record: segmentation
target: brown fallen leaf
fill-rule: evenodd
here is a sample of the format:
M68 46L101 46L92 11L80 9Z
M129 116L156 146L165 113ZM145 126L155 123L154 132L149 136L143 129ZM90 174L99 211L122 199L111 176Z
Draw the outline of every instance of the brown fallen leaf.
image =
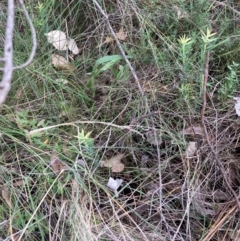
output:
M124 41L126 39L127 35L127 33L125 33L123 28L122 26L116 34L117 39L120 40ZM104 42L97 47L99 47L105 44L112 43L115 41L114 38L107 36Z
M162 135L161 130L152 130L147 132L146 133L146 138L149 143L156 146L160 145L162 142Z
M182 131L182 134L185 135L190 135L194 136L197 135L204 136L204 134L203 130L201 126L191 126L187 128Z
M3 185L2 188L2 194L1 192L2 196L2 197L9 207L11 210L12 208L12 206L9 193L8 191L8 187L5 185Z
M56 174L62 171L62 170L66 170L67 168L67 166L59 159L58 154L54 151L51 156L50 163L50 164L52 167L54 173Z
M190 158L194 157L195 154L197 150L197 142L189 142L188 146L185 152L185 156L186 158Z
M126 31L125 33L123 27L121 27L118 32L119 33L116 33L117 40L118 39L124 41L126 39L127 35Z
M122 162L121 164L121 160L124 156L124 154L120 154L122 153L118 154L114 156L108 160L104 161L100 161L102 162L100 163L102 167L107 167L111 168L112 172L122 172L124 170L125 166Z
M112 37L108 37L108 35L105 40L101 45L104 45L105 44L114 42L114 39Z
M77 45L75 40L70 38L68 42L68 49L75 55L79 54L79 49Z
M73 65L63 57L59 55L55 54L52 54L51 59L52 57L52 63L56 69L61 70L66 70L70 72L71 72L75 69Z
M49 43L53 44L54 47L59 50L66 50L67 48L67 37L65 33L61 31L57 30L55 30L45 34Z

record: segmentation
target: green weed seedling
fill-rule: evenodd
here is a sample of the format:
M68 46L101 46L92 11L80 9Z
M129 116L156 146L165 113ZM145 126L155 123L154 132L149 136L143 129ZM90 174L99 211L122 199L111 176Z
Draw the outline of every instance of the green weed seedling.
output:
M93 165L94 163L95 158L96 160L96 155L94 145L94 139L90 137L91 132L85 133L83 129L82 128L81 132L78 132L78 136L76 136L78 140L79 150L83 158L89 160L93 161Z
M120 55L111 55L109 56L105 56L101 58L98 59L95 64L93 68L91 77L88 83L87 82L87 87L88 87L94 96L95 93L95 85L94 81L97 76L101 73L107 70L110 70L115 64L120 62L124 58ZM119 75L121 76L121 68L119 71ZM130 57L128 56L127 56L128 58Z
M43 119L39 121L29 116L29 112L28 110L24 110L20 112L17 112L16 122L20 131L24 132L25 134L26 139L29 143L33 143L34 140L35 144L40 145L39 147L44 144L43 143L42 140L40 140L43 134L39 132L31 136L28 133L29 131L33 129L37 129L41 127L45 127L52 123Z
M192 45L194 42L195 41L191 38L189 38L184 35L178 39L179 45L180 43L179 52L179 57L181 64L183 73L188 73L190 69L190 57L192 50Z
M238 77L237 70L239 66L239 63L236 63L234 62L230 65L228 65L228 70L230 71L225 78L222 83L219 89L218 94L219 95L219 99L224 100L225 100L230 97L233 97L234 93L237 89L238 84L239 86L239 81Z
M204 72L206 57L207 52L212 50L221 43L215 44L215 43L218 38L214 37L216 33L212 33L210 29L207 28L206 32L201 31L201 38L188 37L185 35L181 36L178 40L179 45L178 50L178 61L180 66L181 72L181 81L179 89L181 96L183 96L184 100L188 102L196 99L197 93L200 93L200 98L202 95L202 83L204 76ZM199 74L200 73L201 78L198 78ZM194 54L195 52L201 54ZM199 42L197 46L195 44ZM212 85L209 82L208 85Z
M116 71L114 71L114 75L117 81L124 81L129 78L129 67L127 65L123 66L124 65L119 65Z

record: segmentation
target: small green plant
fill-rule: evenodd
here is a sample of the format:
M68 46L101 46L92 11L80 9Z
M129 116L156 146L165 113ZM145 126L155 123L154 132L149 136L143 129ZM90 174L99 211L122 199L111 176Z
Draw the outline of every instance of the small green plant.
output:
M203 53L204 55L207 51L208 50L209 50L214 47L213 42L214 42L218 39L217 38L213 38L214 35L216 35L216 33L212 33L208 27L206 33L205 33L202 31L203 48Z
M27 110L23 110L19 112L17 112L16 122L19 128L23 130L30 129L36 127L37 123L38 122L34 119L29 117L29 111Z
M113 55L109 56L105 56L101 58L98 59L95 64L92 71L91 77L87 85L92 92L93 94L95 91L95 86L94 81L97 76L101 73L112 68L115 64L120 62L124 58L120 55ZM121 76L123 73L123 69L119 69L119 76L116 77L121 77Z
M188 102L189 101L194 97L194 91L193 86L189 83L182 83L179 88L179 91L181 95L184 99L184 100Z
M129 78L130 73L129 72L129 67L126 65L124 65L124 66L120 64L116 70L114 71L114 75L117 81L123 81Z
M182 71L184 74L185 75L189 73L190 69L190 58L192 50L192 45L194 42L195 41L191 38L189 38L184 35L178 39L179 45L180 43L179 50L179 59L181 66Z
M82 131L78 133L78 136L77 137L79 141L79 144L85 146L87 148L88 148L92 149L94 145L94 141L92 137L91 139L90 136L91 132L89 132L85 134L83 128Z
M213 43L218 39L212 37L217 33L213 33L207 28L206 33L202 31L200 42L199 46L193 46L194 43L198 42L197 40L191 37L187 37L184 35L178 39L179 47L178 46L179 54L178 59L181 70L181 81L179 90L185 101L195 100L196 92L200 93L200 97L202 94L202 84L200 84L200 79L196 78L199 74L199 67L200 65L201 76L201 81L203 81L205 64L206 60L206 56L207 52L214 48L216 45ZM195 47L194 52L201 53L200 58L196 55L192 54L193 50L193 47ZM200 88L200 91L196 89L196 88Z
M44 147L46 142L48 142L48 138L40 132L33 135L29 135L29 131L40 128L46 127L53 122L49 121L44 120L46 119L42 119L39 121L38 122L35 118L31 117L28 110L22 110L24 111L17 112L16 121L17 125L21 132L23 132L27 141L32 144L34 143L35 144L40 148L40 147Z
M225 100L229 97L233 97L234 93L237 89L237 87L239 84L239 80L237 72L238 66L239 68L239 63L236 63L234 62L230 65L228 65L228 70L230 71L225 78L222 83L219 89L218 93L219 99L224 100Z
M90 137L91 132L85 133L83 129L82 128L81 132L78 132L78 136L76 136L78 140L79 150L81 154L82 158L89 160L94 161L96 156L94 145L94 139Z

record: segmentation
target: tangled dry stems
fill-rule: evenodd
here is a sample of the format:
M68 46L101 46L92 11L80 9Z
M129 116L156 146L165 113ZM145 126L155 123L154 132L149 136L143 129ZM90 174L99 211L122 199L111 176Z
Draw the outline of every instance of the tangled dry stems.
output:
M209 141L202 135L184 135L180 132L185 128L197 126L202 122L199 110L192 109L191 103L185 103L179 95L175 80L169 82L163 72L153 62L146 66L137 59L133 64L137 75L142 77L139 82L144 93L144 101L133 79L120 83L113 82L111 72L98 76L98 90L94 98L96 110L93 115L84 103L79 103L79 96L72 96L72 89L64 92L66 99L71 100L75 113L57 120L51 117L40 102L45 101L49 111L59 115L60 109L45 97L36 101L33 95L28 93L28 102L23 91L19 95L19 105L10 99L9 103L16 106L1 110L11 120L10 124L1 120L4 124L16 131L16 111L28 108L33 117L53 119L53 124L36 131L49 133L50 144L43 148L33 143L27 143L20 130L17 134L5 130L7 138L1 146L4 178L0 180L2 185L11 177L10 183L14 192L13 198L19 206L19 210L30 209L31 215L28 222L35 218L35 214L42 214L47 221L46 238L50 236L52 240L74 239L83 240L187 240L238 240L239 212L233 192L238 196L239 176L239 124L231 103L219 103L212 99L206 99L204 110L204 123L205 135L209 137ZM91 132L95 140L95 148L98 158L108 158L119 152L124 152L126 168L123 173L116 174L99 167L85 157L82 149L78 149L78 143L72 139L76 134L75 125ZM110 14L109 21L115 32L123 21L130 34L128 45L134 45L136 39L140 39L139 28L144 27L141 6L136 6L130 0L123 9L109 1L115 12ZM83 55L92 51L104 53L105 50L96 49L100 34L108 35L111 31L99 12L90 3L86 17L90 23L80 37L83 41ZM64 172L57 178L51 171L49 165L50 153L57 147L56 143L63 146L59 154L71 172ZM107 180L112 175L125 181L119 198L115 198L112 192L105 187ZM14 184L19 177L15 170L19 170L25 178L30 176L34 181L29 183L31 190L20 191ZM162 144L156 146L147 142L146 133L151 130L162 130ZM189 141L196 141L198 148L196 154L190 158L186 158L185 151ZM59 182L64 188L64 192L59 194L56 190L51 190L49 178ZM23 234L40 241L41 235L37 228ZM13 227L11 235L22 236L24 228L28 229L30 226L25 223L22 229ZM80 152L87 164L84 168L76 164L75 159ZM43 87L40 91L56 98L62 90L57 94ZM225 171L225 178L215 161L217 155ZM117 46L110 48L113 55L119 53ZM77 69L81 72L87 64L86 59L84 64ZM31 199L38 203L31 209ZM5 227L8 231L12 225L8 223ZM107 75L110 81L103 83ZM163 38L158 29L159 39ZM151 26L152 21L144 25ZM124 20L121 16L128 16Z

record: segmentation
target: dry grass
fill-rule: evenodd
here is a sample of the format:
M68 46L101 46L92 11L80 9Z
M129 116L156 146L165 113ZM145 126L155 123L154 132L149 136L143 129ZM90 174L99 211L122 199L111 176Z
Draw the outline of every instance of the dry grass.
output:
M38 34L38 52L33 63L28 68L15 72L11 94L5 105L1 107L0 126L1 139L0 144L0 183L2 191L0 213L0 240L112 240L191 241L240 240L239 211L232 192L228 188L210 147L205 138L201 125L202 91L202 80L205 61L201 35L208 27L216 32L217 42L210 46L210 61L205 120L210 142L222 164L232 189L239 195L240 176L239 151L239 133L240 125L230 97L238 94L238 84L232 88L234 92L224 95L219 90L229 74L228 66L238 61L238 54L231 53L240 49L236 38L239 34L236 11L207 1L185 3L181 1L102 1L102 7L108 14L110 24L116 33L123 26L127 34L126 40L120 42L129 59L144 93L143 97L124 59L95 77L94 91L88 87L89 75L96 61L104 56L120 54L119 47L114 43L101 45L111 33L105 20L92 1L69 1L59 4L46 0L40 10L37 1L26 1ZM69 75L53 68L50 63L50 55L57 52L46 41L44 34L55 29L65 31L76 40L82 52L72 63L76 70ZM30 40L21 12L17 12L16 22L15 63L21 63L30 48ZM112 173L110 169L100 167L99 162L119 153L124 153L125 170L120 173ZM186 56L186 63L182 62L181 47L177 39L184 34L191 37L194 42L190 54ZM110 176L114 178L122 178L123 182L118 197L106 186ZM83 142L77 137L82 129L95 141L93 145ZM190 142L195 142L197 147L194 154L187 158L186 151ZM118 77L119 65L125 69L124 76ZM230 6L239 11L239 5L235 0ZM68 79L66 86L55 79ZM29 132L38 132L35 136L29 136ZM52 166L53 160L57 160L57 166ZM26 51L21 56L23 45ZM149 141L149 132L153 139ZM153 144L158 140L158 145Z

